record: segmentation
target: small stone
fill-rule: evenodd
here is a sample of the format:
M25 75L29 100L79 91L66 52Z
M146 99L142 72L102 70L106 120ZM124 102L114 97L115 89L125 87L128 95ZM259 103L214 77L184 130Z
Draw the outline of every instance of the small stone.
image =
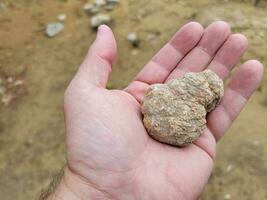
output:
M138 55L139 53L140 52L136 49L134 49L131 51L131 55L134 56Z
M61 22L58 22L54 23L50 23L46 26L46 30L45 31L47 36L49 37L53 37L60 33L64 28L64 26Z
M95 0L95 4L100 7L101 6L107 5L105 4L107 3L106 0Z
M92 28L96 28L102 24L107 24L111 22L111 17L109 15L103 14L98 14L94 16L91 18L91 26Z
M120 3L120 0L107 0L105 1L109 4L116 4Z
M23 81L21 80L17 80L14 82L14 86L18 86L23 85Z
M66 14L62 13L63 14L58 15L57 19L59 20L57 21L64 22L66 20L67 16Z
M6 88L6 87L0 85L0 95L4 95L5 94L7 89Z
M257 146L261 143L257 140L255 140L251 143L253 143L253 145Z
M85 12L89 15L94 15L99 12L99 8L95 5L90 3L86 3L88 4L85 4L83 8Z
M29 138L29 139L25 141L25 146L29 147L33 145L32 144L34 143L34 140L31 138Z
M15 98L15 96L11 94L5 94L4 96L3 94L2 100L2 104L3 102L4 106L9 106L10 102Z
M231 199L231 195L229 194L225 194L224 197L225 200L227 200Z
M143 122L150 136L158 141L175 146L184 146L192 143L199 137L206 127L206 117L207 113L213 110L220 101L223 95L223 82L215 73L210 70L205 70L205 71L197 73L190 72L185 74L183 77L171 80L164 84L154 84L150 86L141 107L141 110L144 116Z
M112 4L107 4L106 6L105 4L105 9L108 11L112 11L114 7Z
M156 32L151 32L147 34L146 39L147 41L152 42L150 41L155 41L156 40L158 36L160 36L161 33L158 31L154 31Z
M0 2L0 12L2 10L6 10L7 8L8 7L4 4L6 3Z
M86 3L83 7L84 11L88 11L89 10L93 7L95 6L91 3Z
M226 172L229 173L232 171L233 166L230 164L229 164L226 169Z
M139 39L136 33L132 32L133 33L129 33L127 37L127 40L131 43L133 47L138 47L139 45L140 40Z
M259 34L260 35L258 36L265 37L265 35L264 31L260 31Z
M151 41L155 39L156 39L157 35L156 37L156 34L151 33L149 34L148 34L146 38L148 40L146 41Z
M11 77L9 77L6 79L8 83L12 83L14 81L13 77L9 76Z
M97 14L99 12L99 8L95 6L93 7L92 8L88 14L93 15Z

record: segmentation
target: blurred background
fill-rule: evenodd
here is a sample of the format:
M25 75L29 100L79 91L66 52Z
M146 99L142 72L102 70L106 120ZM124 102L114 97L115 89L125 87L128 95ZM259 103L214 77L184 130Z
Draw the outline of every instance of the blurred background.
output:
M253 58L257 58L267 66L267 0L153 0L89 1L79 0L0 0L0 189L1 199L10 200L16 199L20 200L37 199L40 191L48 185L51 179L61 168L65 162L64 131L64 122L62 108L63 93L85 55L89 46L95 37L95 28L101 23L108 23L114 31L118 44L118 54L108 88L124 88L134 76L160 47L165 43L180 26L191 20L197 21L206 26L210 23L217 20L225 20L230 23L233 32L241 32L249 38L250 46L242 61ZM213 173L201 199L206 200L234 199L261 200L267 199L267 80L265 71L265 77L261 85L235 123L218 145L217 159Z

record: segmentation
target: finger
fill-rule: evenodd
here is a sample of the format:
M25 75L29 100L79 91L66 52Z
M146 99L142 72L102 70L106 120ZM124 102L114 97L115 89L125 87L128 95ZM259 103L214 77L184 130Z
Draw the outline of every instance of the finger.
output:
M116 42L113 34L111 29L107 26L105 25L101 25L98 29L96 39L90 48L87 55L80 68L77 75L81 76L87 80L92 84L97 85L95 86L105 87L109 77L111 71L112 63L114 62L116 54Z
M200 24L195 22L191 22L183 26L172 38L148 63L141 71L134 80L144 82L150 84L163 82L169 74L181 59L198 43L203 33L203 28Z
M240 34L235 34L231 35L220 49L212 61L207 68L213 71L218 74L220 78L225 79L229 74L231 70L238 62L246 50L248 46L248 41L246 37L244 35Z
M213 160L215 159L216 151L216 141L213 135L209 129L207 127L196 141L194 141L194 144L206 152Z
M232 78L226 90L223 98L219 105L216 108L216 109L209 114L207 120L209 128L214 135L217 140L221 138L230 126L235 119L239 114L251 95L259 85L262 78L263 72L263 68L262 64L255 60L251 60L244 63L237 71Z
M131 94L140 102L141 102L150 84L163 82L169 74L177 64L199 41L203 33L203 27L198 23L194 22L190 22L182 27L160 51L152 58L138 74L133 82L124 90Z
M169 76L167 80L182 76L184 73L189 72L196 72L201 71L206 68L208 64L212 59L216 52L222 45L230 34L230 28L228 24L222 21L218 21L213 23L207 27L202 38L201 39L198 45L192 50L190 52L178 65Z

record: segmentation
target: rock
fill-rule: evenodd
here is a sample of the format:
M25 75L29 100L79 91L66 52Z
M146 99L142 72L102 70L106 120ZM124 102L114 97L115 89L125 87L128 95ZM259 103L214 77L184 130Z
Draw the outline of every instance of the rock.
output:
M25 144L25 146L29 147L33 145L34 141L32 138L28 138L30 139L26 140L24 144Z
M8 82L6 83L13 83L14 79L12 76L8 76L10 77L7 77L6 81Z
M16 80L13 85L16 86L20 86L24 84L22 80Z
M107 24L111 22L111 17L109 15L103 14L98 14L94 16L91 18L91 26L92 28L96 28L102 24Z
M64 25L62 23L58 22L54 23L50 23L46 26L46 30L45 31L47 36L49 37L53 37L60 33L64 28Z
M57 19L59 20L57 21L64 22L66 20L67 16L66 14L62 13L63 14L58 15Z
M114 7L115 6L111 4L107 4L106 6L105 4L105 9L108 11L112 11Z
M90 3L86 3L83 7L84 11L88 11L89 10L93 7L94 7L94 4Z
M161 33L159 31L155 31L155 32L148 33L146 37L146 41L151 42L149 43L154 44L158 42L160 40L156 39L160 36Z
M106 3L106 0L95 0L95 3L98 7L106 5L107 1Z
M134 49L131 51L131 55L134 56L138 55L139 53L140 52L136 49Z
M131 43L133 47L135 47L139 46L139 43L140 41L136 33L132 32L133 33L129 33L127 37L127 40Z
M232 171L233 166L230 164L229 164L226 169L226 172L229 173Z
M2 97L2 102L4 106L9 106L11 101L15 99L15 96L13 94L7 93L9 94L4 94Z
M7 9L7 6L2 2L0 2L0 11L3 11Z
M144 116L143 122L150 136L158 141L175 146L184 146L189 144L196 140L201 134L205 128L206 124L206 114L214 109L219 102L223 95L223 81L213 72L209 70L197 73L188 73L180 78L171 80L164 84L155 84L150 86L142 104L141 110Z
M253 145L258 146L259 146L260 142L258 140L254 140L253 142L252 140Z
M118 0L106 0L107 4L117 4L121 2Z
M229 194L225 194L224 197L225 200L227 200L231 199L231 195Z
M5 86L0 85L0 95L4 95L5 94L7 90Z
M99 12L99 8L95 5L90 3L86 3L88 4L85 4L83 8L85 12L89 15L93 15Z

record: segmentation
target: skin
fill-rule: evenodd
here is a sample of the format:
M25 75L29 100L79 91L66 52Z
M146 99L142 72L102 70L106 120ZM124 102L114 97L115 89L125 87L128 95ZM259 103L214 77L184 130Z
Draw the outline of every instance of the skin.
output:
M64 103L66 126L67 164L63 178L49 199L154 199L177 199L186 200L197 199L200 195L210 176L213 166L216 148L216 143L225 133L246 103L248 99L258 86L263 74L263 65L254 59L244 62L231 78L228 85L225 89L224 97L218 107L207 116L207 127L201 136L195 143L183 148L177 148L160 143L149 137L143 125L140 109L140 104L150 84L161 83L173 78L179 77L190 71L197 72L208 68L217 73L222 79L226 79L231 71L247 48L248 44L246 37L241 34L232 34L227 23L220 21L210 25L204 30L202 26L194 21L183 26L171 39L144 67L125 90L106 90L106 86L116 54L116 43L111 29L104 25L99 27L97 37L80 68L65 92Z

